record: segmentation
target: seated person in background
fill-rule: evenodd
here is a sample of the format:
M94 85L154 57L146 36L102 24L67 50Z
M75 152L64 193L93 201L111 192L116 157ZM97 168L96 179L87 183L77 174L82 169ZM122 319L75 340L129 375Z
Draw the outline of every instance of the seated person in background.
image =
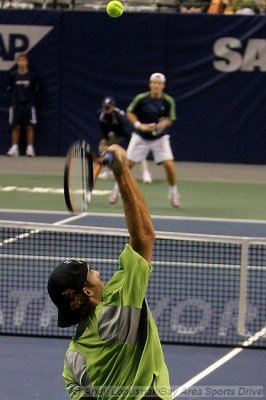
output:
M34 126L37 122L35 106L35 94L40 89L35 75L28 67L28 58L26 54L19 54L16 60L17 66L17 70L11 73L7 90L12 93L12 104L9 110L9 123L12 127L11 141L12 145L6 154L9 156L19 156L19 146L20 132L23 125L26 130L26 136L27 144L26 155L31 157L35 155L33 144L34 142Z
M105 148L113 144L121 144L125 143L127 148L132 133L134 129L133 126L126 116L124 111L116 107L116 103L113 97L108 96L103 99L102 103L102 107L98 113L98 120L103 136L99 143L99 153L102 154ZM148 183L152 182L151 174L149 172L146 160L143 160L142 166L143 182ZM99 178L106 179L112 176L112 172L108 168L99 175Z
M233 10L234 14L250 15L254 15L260 12L257 4L254 0L233 0L232 5Z
M220 13L228 15L235 14L250 15L254 15L261 12L257 4L254 0L232 0L234 1L228 0L212 0L212 1L208 10L208 13Z
M207 11L207 13L213 14L222 13L224 13L223 12L225 8L225 4L223 0L212 0Z
M209 5L209 0L178 0L178 9L180 13L203 13L207 12Z

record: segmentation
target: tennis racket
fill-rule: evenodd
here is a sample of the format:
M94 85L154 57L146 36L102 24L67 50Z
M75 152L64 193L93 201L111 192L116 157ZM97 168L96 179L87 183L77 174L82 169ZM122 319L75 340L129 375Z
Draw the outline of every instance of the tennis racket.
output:
M102 166L111 163L113 160L113 153L107 152L102 158L98 159L94 167L93 161L95 157L89 144L84 140L80 140L73 143L67 153L64 174L64 192L65 202L68 210L74 213L78 213L86 211L91 199L94 184Z

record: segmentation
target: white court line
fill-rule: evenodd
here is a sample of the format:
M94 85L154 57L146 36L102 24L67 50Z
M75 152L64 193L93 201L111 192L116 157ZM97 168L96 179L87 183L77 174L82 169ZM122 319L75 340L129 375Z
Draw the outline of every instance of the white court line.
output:
M31 230L28 232L17 235L16 235L13 237L11 237L0 242L0 247L4 245L4 244L13 243L21 239L27 238L28 237L32 235L38 234L40 231L40 229L33 229L35 230ZM50 225L58 226L66 224L66 223L74 221L85 216L87 216L87 213L80 213L82 214L75 215L56 222Z
M84 217L88 215L88 213L84 212L85 213L78 214L64 219L56 222L51 225L53 225L58 226L63 225L67 223L72 222L76 220Z
M21 193L40 193L45 195L46 194L60 194L60 195L64 193L64 189L62 188L56 188L36 187L31 188L27 187L9 186L0 186L0 191L5 192L13 192L15 191ZM95 189L94 191L94 195L99 196L103 196L107 195L111 193L111 190L99 190ZM76 193L82 193L82 190L75 190Z
M266 336L266 326L242 343L242 347L236 348L232 350L224 356L212 364L204 370L176 389L172 394L173 399L178 397L188 389L195 384L224 364L230 360L252 344L261 338L261 337Z

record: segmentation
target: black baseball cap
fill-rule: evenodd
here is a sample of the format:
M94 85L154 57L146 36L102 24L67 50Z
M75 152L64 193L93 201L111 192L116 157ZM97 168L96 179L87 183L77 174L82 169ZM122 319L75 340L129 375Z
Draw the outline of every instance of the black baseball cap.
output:
M79 314L75 311L71 310L70 304L68 299L63 295L63 292L69 289L72 289L80 293L86 282L88 271L89 266L85 262L77 260L72 259L65 261L55 268L49 278L47 287L49 295L51 299L58 309L58 326L62 328L77 324L79 321Z
M108 96L104 98L102 102L102 107L104 108L108 107L112 107L116 105L116 102L114 98L109 96Z

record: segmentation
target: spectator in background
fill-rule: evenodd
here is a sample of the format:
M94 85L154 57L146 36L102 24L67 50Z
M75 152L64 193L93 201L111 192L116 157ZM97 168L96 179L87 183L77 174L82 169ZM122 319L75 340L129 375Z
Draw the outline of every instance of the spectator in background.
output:
M173 160L173 154L171 149L170 140L168 129L176 118L175 102L173 98L164 92L166 79L164 75L160 73L153 73L150 78L149 85L149 91L137 95L132 101L127 109L127 115L129 119L134 126L135 130L132 135L127 151L130 169L134 164L146 159L148 153L152 152L156 164L162 164L165 168L168 184L169 182L169 193L168 195L171 205L176 208L180 206L180 202L177 187L177 182L175 166ZM112 204L116 203L119 197L119 190L116 184L108 201Z
M208 13L220 13L228 15L234 14L245 15L254 15L258 13L260 13L260 9L257 3L253 0L212 0L212 1L208 10Z
M116 107L116 103L114 97L108 96L103 99L102 103L102 107L98 113L98 120L103 136L99 143L99 153L102 154L105 148L113 144L125 144L127 148L131 135L134 129L132 124L128 119L124 111ZM143 182L148 183L152 182L151 174L149 172L146 160L144 160L142 164L142 174ZM98 178L107 179L112 176L112 173L107 167L106 170L101 173Z
M11 139L12 145L6 154L9 156L19 156L19 143L22 125L24 126L26 131L26 140L27 142L26 155L30 157L35 156L34 145L34 126L37 122L35 103L35 96L39 88L36 76L33 72L29 70L28 62L28 58L26 54L19 54L16 59L17 67L16 71L12 72L9 78L9 82L7 88L8 91L12 93L12 99L11 106L9 110L9 123L12 128Z
M260 12L257 4L254 0L233 0L232 5L233 10L235 14L244 15L254 15Z
M225 9L225 5L224 0L211 0L211 2L208 9L207 13L212 14L223 13L224 9Z
M178 0L178 9L180 13L203 13L207 12L209 5L209 0Z

